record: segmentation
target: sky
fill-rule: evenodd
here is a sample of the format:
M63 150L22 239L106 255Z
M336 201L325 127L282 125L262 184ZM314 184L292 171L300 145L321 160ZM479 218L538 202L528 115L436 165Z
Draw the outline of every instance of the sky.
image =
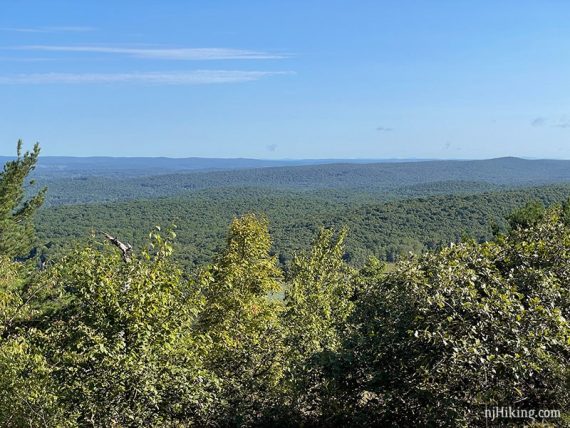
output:
M243 157L271 159L310 158L433 158L466 159L508 156L570 159L570 2L566 0L391 1L343 0L0 0L0 155L14 155L16 141L21 138L28 147L39 141L43 155L94 156Z

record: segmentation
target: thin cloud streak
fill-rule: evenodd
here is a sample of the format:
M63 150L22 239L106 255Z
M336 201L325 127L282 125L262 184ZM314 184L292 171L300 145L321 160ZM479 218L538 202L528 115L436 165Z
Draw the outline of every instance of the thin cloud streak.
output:
M115 54L144 59L183 60L224 60L255 59L282 59L287 57L285 55L251 50L234 49L226 48L131 48L117 47L95 46L63 46L41 45L31 45L14 47L11 49L50 52L63 52L96 53Z
M29 58L9 57L0 57L0 62L20 62L24 63L31 62L50 62L55 60L54 58L36 57Z
M569 129L570 127L570 119L566 116L562 116L557 119L551 119L543 117L538 117L531 121L531 126L536 127L541 127L548 126L552 128L556 128Z
M554 127L566 129L570 128L570 119L567 117L561 117L558 122L552 125Z
M92 27L78 26L56 26L52 27L36 27L22 28L6 27L0 28L0 31L8 32L29 33L53 33L76 32L90 32L96 30Z
M8 76L0 76L0 85L29 85L52 84L133 84L179 85L199 85L249 82L268 77L282 75L291 75L295 72L285 71L270 72L264 71L242 71L220 70L197 70L189 72L163 72L119 73L56 73L24 74Z

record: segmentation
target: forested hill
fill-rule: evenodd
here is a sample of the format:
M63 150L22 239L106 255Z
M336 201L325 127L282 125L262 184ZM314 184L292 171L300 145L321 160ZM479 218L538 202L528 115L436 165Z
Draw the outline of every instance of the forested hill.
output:
M223 244L228 223L235 217L251 212L266 216L270 221L270 228L275 244L273 250L285 264L296 250L307 248L321 226L340 228L346 225L349 229L346 257L352 264L359 265L371 255L390 261L402 255L456 242L466 235L480 241L491 238L493 224L500 228L506 225L505 217L528 202L538 200L547 205L563 201L570 197L570 185L525 188L518 190L486 192L468 195L442 195L385 202L365 194L304 192L286 190L242 189L209 189L178 197L108 203L52 207L38 212L37 225L40 242L48 245L47 252L53 255L68 247L73 241L87 241L93 232L108 231L137 246L145 243L148 233L156 225L167 227L173 224L177 225L176 255L186 268L191 268L208 262Z
M62 179L40 179L39 183L49 186L47 205L85 203L159 197L179 195L203 189L235 187L255 187L288 190L348 189L383 195L411 194L419 197L428 188L428 194L445 192L446 187L452 188L451 193L462 191L465 183L469 189L491 190L512 187L570 182L570 161L556 160L525 160L517 158L500 158L488 160L468 161L432 161L393 163L388 162L365 164L333 164L273 167L220 171L183 173L119 179L115 176L95 176L85 175Z

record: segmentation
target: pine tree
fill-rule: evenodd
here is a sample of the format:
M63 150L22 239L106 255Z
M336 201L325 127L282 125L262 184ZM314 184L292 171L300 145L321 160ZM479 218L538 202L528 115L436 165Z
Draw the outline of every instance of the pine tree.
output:
M30 172L35 168L40 151L40 147L37 143L31 152L27 152L22 155L22 141L19 140L17 146L17 158L6 163L3 170L0 174L0 254L11 258L28 256L35 243L35 232L33 224L33 216L36 211L43 203L46 189L42 189L36 194L26 199L26 179ZM33 185L34 181L30 181L28 185Z

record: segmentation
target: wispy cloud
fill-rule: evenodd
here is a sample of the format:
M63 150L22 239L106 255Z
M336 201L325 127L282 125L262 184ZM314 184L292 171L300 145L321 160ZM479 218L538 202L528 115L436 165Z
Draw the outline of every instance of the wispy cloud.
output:
M77 32L88 32L96 30L92 27L82 26L52 26L50 27L29 27L25 28L19 27L4 27L0 28L0 31L7 32L30 33L54 33Z
M531 126L536 127L544 127L546 126L554 128L561 128L566 129L570 128L570 118L566 116L561 116L560 118L554 119L542 117L538 117L531 121Z
M187 72L144 72L122 73L42 73L36 74L0 75L0 85L58 84L111 84L115 83L138 84L183 85L195 85L214 84L247 82L278 75L290 75L295 73L288 71L278 71L274 72L262 71L205 70L198 70Z
M560 119L552 125L554 127L568 129L566 128L570 128L570 118L566 117L564 117Z
M28 57L24 58L20 57L0 57L0 62L21 62L25 63L30 62L45 62L54 61L54 59L52 58L38 57Z
M50 52L101 53L123 55L136 58L151 59L176 60L228 60L251 59L281 59L286 57L285 55L259 51L227 48L159 48L119 47L97 46L66 46L44 45L31 45L29 46L19 46L11 49Z
M376 128L377 131L382 132L390 132L394 130L394 129L390 127L380 126Z

